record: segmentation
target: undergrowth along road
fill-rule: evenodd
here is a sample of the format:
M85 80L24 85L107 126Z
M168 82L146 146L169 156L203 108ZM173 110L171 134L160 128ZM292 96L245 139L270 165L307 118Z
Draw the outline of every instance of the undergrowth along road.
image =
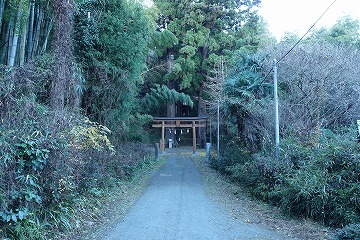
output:
M126 215L109 228L104 230L96 239L119 240L117 239L158 240L188 240L193 239L206 240L251 239L282 240L293 239L265 225L257 223L250 223L242 219L237 219L230 216L223 206L211 200L206 192L199 172L190 159L191 154L185 150L175 149L167 152L171 155L167 158L165 165L154 175L145 191Z
M206 161L205 151L200 150L197 156L192 156L191 159L201 174L207 192L212 200L224 206L230 215L235 219L240 219L244 222L250 224L257 224L264 225L292 239L306 240L310 239L319 240L328 240L333 239L334 230L325 227L313 221L304 219L294 219L282 213L278 208L264 203L253 198L247 193L246 189L242 188L239 184L232 182L228 177L221 174L210 166Z
M136 171L131 179L125 179L119 182L112 188L107 190L107 192L102 194L98 197L88 199L90 208L88 208L88 211L96 211L94 218L89 219L88 216L93 214L88 213L81 216L79 216L84 224L77 226L68 236L64 236L60 239L73 240L85 240L96 239L100 233L108 228L116 221L122 218L129 210L142 193L152 175L165 163L166 156L163 156L159 161L153 160L148 160L139 168Z
M232 183L227 177L220 174L209 166L205 161L205 152L202 150L198 150L198 155L195 156L191 154L191 150L183 150L176 149L167 151L168 155L163 156L162 161L157 163L150 169L146 171L147 175L140 174L127 184L125 191L123 188L117 190L103 209L103 217L96 223L92 226L88 226L86 231L80 237L71 239L103 239L107 233L107 239L126 239L121 235L114 238L116 235L111 235L112 229L116 229L118 224L122 224L126 217L141 200L149 189L144 187L151 186L154 177L158 177L169 180L172 175L163 165L160 170L156 171L164 163L164 159L172 155L176 155L181 157L176 161L182 161L187 158L191 158L193 164L200 173L200 182L204 184L205 190L205 195L209 196L212 202L224 209L229 218L238 223L249 228L264 229L266 238L262 238L258 235L252 237L248 235L244 238L235 237L229 239L278 239L295 239L299 240L304 239L311 239L326 240L331 239L332 231L317 224L311 221L301 220L294 220L284 216L278 209L255 200L248 196L245 190L236 184ZM180 234L178 239L186 239L185 235ZM140 239L149 239L148 236L140 235ZM136 231L141 232L141 226L136 226ZM185 175L180 174L178 179L184 179ZM144 218L135 219L135 221L143 222ZM171 214L171 209L163 214ZM269 235L267 231L272 232L273 236ZM149 217L152 221L156 216ZM166 239L164 238L149 238L152 239ZM228 239L225 235L222 239ZM145 208L146 212L150 208ZM169 218L165 221L169 222ZM150 183L148 182L151 177Z

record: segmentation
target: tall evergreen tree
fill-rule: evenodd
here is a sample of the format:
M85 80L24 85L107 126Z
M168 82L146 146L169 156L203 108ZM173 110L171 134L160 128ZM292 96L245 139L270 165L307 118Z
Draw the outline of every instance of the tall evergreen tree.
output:
M164 79L168 86L172 86L179 91L183 91L192 96L196 99L197 111L197 115L206 115L206 107L203 99L207 76L211 76L214 68L218 65L219 61L228 61L233 51L238 47L240 33L246 24L251 21L255 23L259 20L253 7L260 5L260 0L235 1L225 0L218 1L210 0L199 0L195 1L185 0L155 0L154 2L160 11L158 22L158 30L161 31L167 30L173 33L178 40L178 44L170 48L165 49L169 55L174 55L174 61L171 71L164 75ZM200 134L200 145L204 145L204 134Z

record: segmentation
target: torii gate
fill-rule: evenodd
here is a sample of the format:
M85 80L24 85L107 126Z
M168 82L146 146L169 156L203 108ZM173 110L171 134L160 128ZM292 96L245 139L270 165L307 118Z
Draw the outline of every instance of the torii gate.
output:
M165 128L183 127L184 128L192 128L193 136L193 154L197 153L196 152L196 127L205 127L206 123L207 117L153 117L153 123L152 127L161 127L161 132L160 149L160 153L163 153L165 149Z

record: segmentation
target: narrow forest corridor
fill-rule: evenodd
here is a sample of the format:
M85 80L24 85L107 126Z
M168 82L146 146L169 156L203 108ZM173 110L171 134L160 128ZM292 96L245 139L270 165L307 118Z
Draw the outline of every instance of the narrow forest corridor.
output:
M360 12L340 10L360 10L360 0L339 1L335 0L310 1L280 0L68 0L0 0L0 240L93 240L104 239L142 240L255 239L329 240L360 239L360 28ZM307 31L295 31L290 25L282 32L274 31L273 26L284 28L290 22L305 24ZM211 147L212 158L206 162L204 147Z

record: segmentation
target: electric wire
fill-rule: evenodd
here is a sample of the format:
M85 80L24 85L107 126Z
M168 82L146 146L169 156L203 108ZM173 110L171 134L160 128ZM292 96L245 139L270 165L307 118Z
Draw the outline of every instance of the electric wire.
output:
M306 32L291 48L278 60L277 60L275 64L278 64L280 62L298 45L311 30L317 23L326 13L332 6L337 0L334 0L326 9L321 15L310 27ZM269 70L269 71L264 78L262 82L266 81L265 80L273 70L274 69Z

